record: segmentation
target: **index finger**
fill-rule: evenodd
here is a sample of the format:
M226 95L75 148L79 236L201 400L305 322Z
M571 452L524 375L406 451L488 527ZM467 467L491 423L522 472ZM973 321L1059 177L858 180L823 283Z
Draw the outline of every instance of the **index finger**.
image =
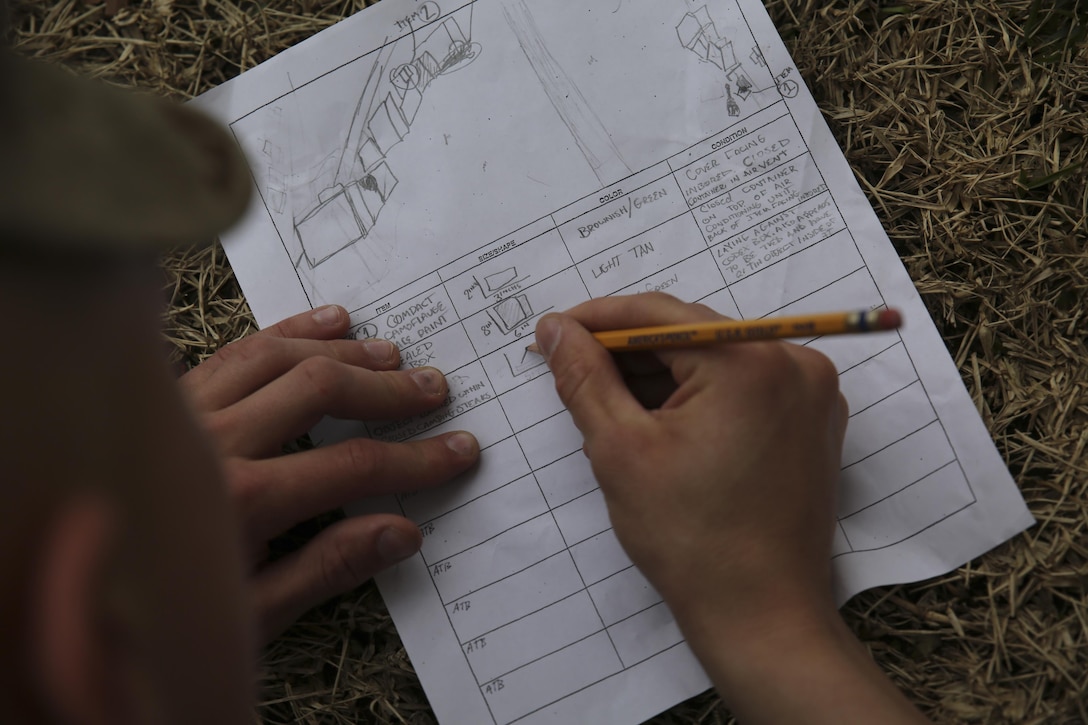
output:
M612 330L661 325L718 320L725 317L709 307L699 303L688 303L670 295L659 292L647 292L633 295L616 296L593 299L575 306L565 312L591 331Z
M323 340L341 338L346 334L350 323L348 312L340 305L327 305L289 317L255 334L288 338L301 338Z
M345 309L337 305L329 305L292 316L244 338L236 342L265 338L296 338L314 340L334 340L344 337L350 324L349 315ZM187 385L197 387L206 383L225 363L221 355L214 355L186 373Z
M541 318L536 329L537 343L555 377L557 393L589 445L598 434L614 429L619 421L625 423L647 416L646 412L627 387L610 354L575 319L561 314L549 314Z
M641 327L721 320L727 318L706 305L698 303L688 303L670 295L658 291L632 295L607 297L590 300L568 310L566 314L576 319L591 330L617 330ZM687 348L647 352L670 370L676 383L684 382L705 358L705 351ZM644 360L639 367L643 370L650 370L650 366Z

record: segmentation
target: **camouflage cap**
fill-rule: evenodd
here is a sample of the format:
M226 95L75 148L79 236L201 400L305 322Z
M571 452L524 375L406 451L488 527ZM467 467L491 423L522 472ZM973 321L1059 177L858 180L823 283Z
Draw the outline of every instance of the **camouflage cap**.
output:
M21 246L132 250L208 241L242 215L250 194L251 178L238 146L221 126L193 109L161 99L78 78L61 68L22 59L0 48L0 247Z

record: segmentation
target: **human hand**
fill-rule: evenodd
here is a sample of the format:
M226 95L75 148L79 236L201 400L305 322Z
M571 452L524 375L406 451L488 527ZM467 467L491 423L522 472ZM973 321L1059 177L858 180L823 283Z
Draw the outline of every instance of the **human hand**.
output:
M615 533L631 557L680 618L701 617L708 606L731 621L748 623L818 606L835 610L831 596L830 553L835 511L835 487L846 420L846 403L838 392L837 373L825 356L797 345L765 342L662 351L627 360L627 376L587 331L718 319L722 317L705 306L686 304L665 294L594 300L575 307L566 314L543 317L537 329L537 341L555 375L558 392L585 438L585 450L606 498ZM656 399L658 409L644 408L646 399Z
M388 340L344 340L350 321L342 307L330 306L295 316L226 347L182 377L180 383L223 460L228 488L237 508L245 547L250 551L254 605L260 642L267 642L312 606L358 585L381 570L417 552L422 536L413 522L391 513L352 517L328 527L297 552L271 563L266 562L267 542L298 522L367 496L403 492L439 484L474 465L480 449L470 433L454 432L419 441L393 444L362 438L285 456L280 455L283 444L303 434L325 415L348 419L373 420L404 418L434 409L442 403L448 391L444 376L434 368L399 371L399 351Z
M603 492L616 535L631 558L668 603L689 644L736 715L745 723L918 723L926 721L881 672L838 615L832 595L830 558L840 457L848 413L833 364L819 352L783 342L758 342L611 356L588 331L722 319L715 311L658 293L590 300L561 315L547 315L537 324L536 341L555 376L558 393L585 438L584 449Z

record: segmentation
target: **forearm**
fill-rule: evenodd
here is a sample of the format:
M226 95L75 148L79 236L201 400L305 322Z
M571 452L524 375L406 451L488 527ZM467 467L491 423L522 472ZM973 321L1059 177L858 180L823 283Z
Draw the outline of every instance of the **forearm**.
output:
M903 725L929 722L906 698L873 661L864 647L849 630L836 612L802 622L792 622L777 628L771 623L746 627L743 631L731 631L722 623L709 620L683 623L688 639L726 703L744 725L787 722L797 725L811 725L878 722L887 725Z

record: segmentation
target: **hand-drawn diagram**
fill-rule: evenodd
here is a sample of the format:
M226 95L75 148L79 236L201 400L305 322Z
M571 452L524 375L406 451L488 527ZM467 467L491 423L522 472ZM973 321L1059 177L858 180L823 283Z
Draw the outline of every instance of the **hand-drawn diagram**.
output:
M485 276L486 289L485 294L496 292L517 281L517 271L516 267L510 267L498 272L491 274Z
M680 6L655 7L652 16L628 4L595 21L605 33L620 19L628 29L616 37L635 52L651 50L663 68L645 102L634 103L644 79L632 82L622 53L591 45L597 26L580 29L577 44L554 32L555 4L508 0L469 3L451 11L427 0L383 29L387 38L367 52L312 77L277 81L290 89L231 124L253 161L257 185L269 217L310 305L336 301L351 308L363 306L375 292L403 285L416 242L453 230L447 251L469 239L490 239L507 231L514 206L526 200L540 212L557 207L591 188L612 184L644 167L649 157L628 131L612 136L629 123L661 132L678 148L722 121L723 111L749 113L775 100L758 89L775 90L757 47L742 55L742 22L732 2L716 8L713 22L704 0L683 0ZM475 292L493 300L525 290L527 276L504 266L479 275ZM695 87L702 103L682 129L660 123ZM675 75L701 66L690 86L671 82ZM531 137L492 133L492 129L536 128ZM602 104L621 78L624 85L619 104ZM496 83L518 89L518 104L494 90ZM509 318L495 312L495 323L501 331ZM446 80L468 66L460 82ZM476 192L484 183L490 190L485 198ZM504 174L499 185L487 177Z
M486 334L490 334L491 330L495 329L505 336L513 335L517 337L521 337L530 331L532 320L551 310L553 305L538 311L534 310L527 294L521 293L515 295L503 297L486 309L486 314L490 321L485 324Z
M501 300L489 308L488 315L500 330L505 334L513 332L516 328L525 323L533 316L533 311L526 294L520 294L513 297L506 298Z
M472 284L464 290L469 299L477 291L481 293L485 299L497 300L486 308L486 314L490 321L485 326L490 334L491 329L496 329L505 336L513 334L519 337L527 332L533 319L553 308L549 307L541 311L535 311L526 293L522 292L523 286L527 286L531 275L520 275L517 266L512 265L493 272L486 272L481 275L472 274ZM515 364L510 362L512 373ZM522 365L520 357L518 365Z
M543 366L547 363L541 355L525 349L521 352L520 356L516 353L505 352L504 355L511 375L516 377L523 375L536 368Z
M632 170L624 160L609 133L578 87L548 49L525 0L505 0L503 7L504 16L552 105L573 137L579 149L602 185L610 184L631 174Z
M745 101L754 93L759 93L766 89L754 89L751 76L737 59L733 42L719 34L705 4L697 10L685 14L676 29L681 45L695 53L700 59L718 67L726 76L724 87L728 116L738 117L741 111L736 96ZM753 48L749 56L753 63L765 68L765 63L757 48Z
M397 185L398 179L386 161L387 152L406 137L422 103L423 93L435 79L474 60L480 54L480 45L471 41L471 31L466 35L454 17L440 22L418 41L416 32L409 35L413 44L411 60L394 65L387 75L384 71L395 45L374 62L353 114L331 183L320 191L315 205L295 215L294 232L304 251L304 259L314 268L345 248L365 239ZM439 17L435 3L425 3L421 11L427 11L426 17ZM373 250L375 259L388 258L388 250Z
M483 274L481 283L481 276L476 274L471 275L472 284L464 290L464 294L471 299L478 292L486 299L490 299L508 296L512 293L520 290L530 279L532 275L519 275L517 267L512 265L494 272Z

